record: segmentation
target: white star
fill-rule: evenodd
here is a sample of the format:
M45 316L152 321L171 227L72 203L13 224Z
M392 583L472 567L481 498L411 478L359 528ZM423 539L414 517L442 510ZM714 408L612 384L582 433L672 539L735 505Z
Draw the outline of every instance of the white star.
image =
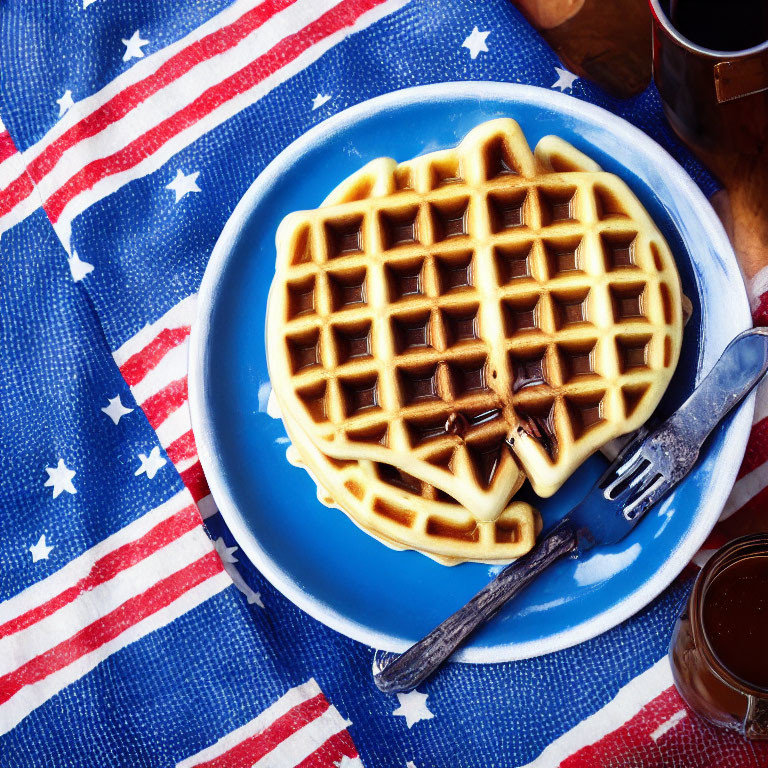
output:
M238 547L236 546L228 547L221 536L214 542L214 546L222 561L225 570L233 581L235 587L246 596L248 604L256 604L261 608L265 608L259 592L254 592L246 583L234 565L238 561L234 554Z
M81 260L76 251L73 251L71 256L68 257L68 263L73 280L77 282L83 279L88 274L94 270L94 266L91 264Z
M200 172L196 172L186 175L181 170L177 170L176 176L173 181L166 185L166 189L172 189L175 193L175 202L178 203L187 194L191 192L202 192L196 182Z
M44 484L45 487L53 486L53 498L57 498L64 490L73 495L77 492L71 481L77 472L68 469L64 463L63 459L59 458L58 465L54 468L48 467L44 470L48 473L49 477Z
M398 693L397 695L400 706L393 711L393 715L402 716L406 718L406 723L409 729L418 721L434 718L434 714L426 707L427 694L422 694L416 690L406 693Z
M42 560L47 560L50 553L54 547L47 545L45 535L41 535L41 536L37 543L29 547L29 551L32 555L33 563Z
M63 116L70 108L74 106L74 103L71 90L66 90L61 98L55 100L59 105L59 117Z
M351 758L345 754L340 761L336 761L333 765L337 768L364 768L361 759L357 756Z
M141 463L140 467L135 471L136 476L146 472L148 479L153 479L159 469L167 463L166 459L161 456L159 447L155 446L147 457L144 453L139 453L138 457Z
M468 49L473 60L476 59L481 51L488 52L486 40L491 31L480 32L477 26L475 26L470 35L466 38L462 44L462 46Z
M116 426L119 422L121 417L129 413L133 412L133 408L126 408L122 403L119 393L115 398L108 398L109 406L100 408L102 412L109 416Z
M85 9L90 5L97 1L95 0L83 0L83 9Z
M323 95L318 92L316 96L312 102L312 111L316 110L322 106L329 101L333 97L330 95Z
M129 39L122 39L122 43L126 46L126 50L123 56L123 61L126 62L133 58L143 58L145 54L142 49L143 46L147 45L150 41L141 38L139 30L136 30Z
M221 536L214 543L215 548L223 563L230 564L238 562L237 558L234 556L234 552L239 548L236 546L228 547Z
M406 768L417 768L417 767L413 761L408 761L406 765Z
M550 87L564 91L567 89L572 89L574 83L578 78L578 76L566 70L559 67L555 67L558 77L557 81Z

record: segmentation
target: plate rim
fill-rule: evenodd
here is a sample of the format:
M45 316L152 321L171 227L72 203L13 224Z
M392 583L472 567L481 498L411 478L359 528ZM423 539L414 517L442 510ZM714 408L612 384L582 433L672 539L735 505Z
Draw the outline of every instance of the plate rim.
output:
M562 93L535 86L491 81L455 81L406 88L380 95L352 106L310 128L275 156L248 188L228 218L211 253L198 293L197 314L190 336L188 380L191 421L201 464L217 507L236 540L256 568L290 601L314 618L346 636L377 649L402 653L411 642L370 628L338 612L333 606L311 595L269 556L239 511L230 492L225 473L220 469L214 446L212 421L202 394L206 357L206 344L221 278L232 250L253 210L279 177L282 168L306 150L351 123L376 113L419 101L449 101L456 98L519 100L539 103L560 112L600 120L608 130L660 156L666 172L680 188L693 208L701 213L700 224L727 268L726 275L731 283L737 275L741 284L739 312L744 329L752 326L747 293L732 246L716 213L692 178L664 148L637 127L606 109ZM696 514L697 520L661 568L621 602L579 624L537 640L460 649L451 660L469 663L497 663L534 657L571 647L605 632L641 610L672 582L696 553L714 526L734 483L748 441L755 404L754 392L734 416L722 446L721 479Z

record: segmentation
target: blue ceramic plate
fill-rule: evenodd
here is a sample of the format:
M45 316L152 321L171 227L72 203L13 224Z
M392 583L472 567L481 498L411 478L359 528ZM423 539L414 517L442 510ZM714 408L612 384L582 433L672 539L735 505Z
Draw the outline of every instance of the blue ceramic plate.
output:
M735 334L751 325L747 299L733 251L714 212L697 187L668 154L642 132L608 112L568 96L533 87L490 83L455 83L404 90L360 104L318 125L280 154L253 184L229 220L213 253L200 293L200 316L192 339L190 398L199 453L216 502L243 550L272 583L306 612L346 635L380 649L402 651L460 606L495 573L491 567L472 563L446 568L415 552L394 552L362 532L340 512L321 506L309 475L287 463L283 424L265 413L269 389L264 340L265 305L275 262L274 233L285 213L317 206L339 182L373 158L386 155L402 161L427 152L455 146L474 125L504 115L518 120L532 147L544 135L557 134L624 179L648 209L675 253L685 292L694 304L694 314L685 331L681 360L660 410L666 413L682 400ZM475 636L457 657L462 661L484 662L508 660L549 653L595 636L630 616L659 594L691 559L714 524L730 490L745 448L754 405L751 400L711 439L698 466L671 498L649 514L626 540L581 561L559 562ZM539 503L545 526L560 518L587 491L606 463L595 455L553 497Z

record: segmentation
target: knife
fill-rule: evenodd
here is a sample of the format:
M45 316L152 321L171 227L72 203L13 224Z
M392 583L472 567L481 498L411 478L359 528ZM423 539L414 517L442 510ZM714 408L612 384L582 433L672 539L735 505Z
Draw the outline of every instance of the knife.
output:
M622 451L582 501L542 536L529 553L507 566L460 609L404 653L390 658L374 676L375 685L383 692L394 693L412 690L437 670L469 635L486 622L509 600L554 562L567 555L577 558L597 547L615 544L629 534L649 509L664 497L691 471L708 436L726 415L747 396L768 370L768 328L754 328L740 334L728 345L720 358L692 394L672 416L655 429L642 428Z

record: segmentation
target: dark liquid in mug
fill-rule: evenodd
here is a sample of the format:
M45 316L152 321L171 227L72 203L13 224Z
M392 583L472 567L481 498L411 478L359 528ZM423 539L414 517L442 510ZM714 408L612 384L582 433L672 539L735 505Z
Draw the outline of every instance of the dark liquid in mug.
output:
M700 46L721 51L738 51L753 47L768 40L768 0L662 0L661 5L674 27L687 39Z
M703 627L712 650L722 665L738 678L758 688L768 688L768 556L745 558L726 568L713 579L706 592L703 605Z

